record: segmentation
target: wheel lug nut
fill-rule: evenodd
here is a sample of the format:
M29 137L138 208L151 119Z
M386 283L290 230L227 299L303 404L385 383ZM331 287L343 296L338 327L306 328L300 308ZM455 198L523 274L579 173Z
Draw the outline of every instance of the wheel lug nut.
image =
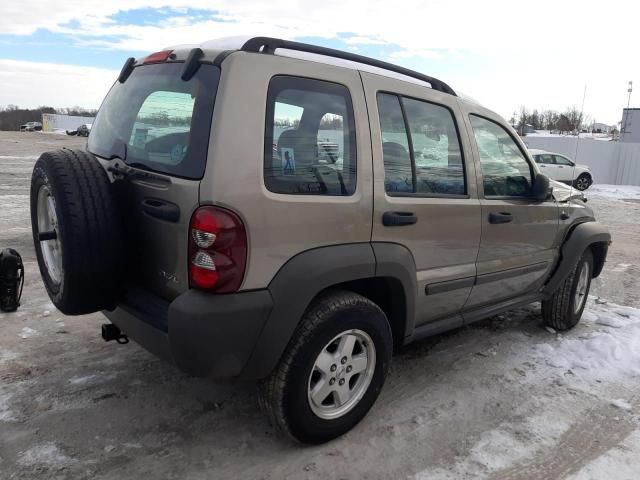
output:
M352 367L350 364L348 367L347 365L346 372L348 373L352 371Z
M335 383L335 378L332 378L329 380L329 384L332 385Z
M345 364L347 361L347 357L345 356L346 357L342 357L341 362L341 364Z
M337 367L334 363L330 368L331 372L335 372L337 368Z
M339 381L339 385L342 386L345 382L345 380L344 379L340 379Z

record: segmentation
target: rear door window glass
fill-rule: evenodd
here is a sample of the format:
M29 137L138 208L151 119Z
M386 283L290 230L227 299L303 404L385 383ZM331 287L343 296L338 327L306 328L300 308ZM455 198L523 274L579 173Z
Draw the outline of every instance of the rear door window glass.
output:
M353 109L349 91L345 86L329 82L288 76L276 76L271 80L268 92L265 147L264 179L266 187L274 193L306 195L328 195L339 196L352 195L356 188L356 142Z
M409 98L402 99L406 114L413 147L416 171L416 193L423 194L444 194L461 195L465 194L464 170L461 150L456 128L452 114L446 107Z
M385 191L391 195L416 194L425 196L434 195L464 195L466 191L465 186L463 160L457 131L452 113L445 107L427 102L386 93L379 93L377 99L382 138L382 147L385 171Z
M377 99L382 137L382 145L385 173L385 191L392 194L414 193L414 171L410 152L409 139L400 101L396 95L386 94L379 94Z

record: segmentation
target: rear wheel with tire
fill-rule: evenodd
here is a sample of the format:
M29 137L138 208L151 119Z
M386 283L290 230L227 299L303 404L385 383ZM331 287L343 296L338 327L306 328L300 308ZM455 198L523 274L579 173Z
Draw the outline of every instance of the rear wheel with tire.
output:
M106 173L95 157L84 151L63 149L42 154L34 166L31 182L31 221L35 250L41 274L48 294L55 306L62 312L69 315L86 314L109 308L115 304L120 288L122 265L122 234L116 207Z
M392 338L389 324L383 311L367 298L352 292L336 290L325 294L314 302L305 314L280 362L272 374L260 386L260 403L274 424L294 439L302 443L317 444L336 438L353 428L367 413L377 398L384 383L392 352Z
M542 302L542 315L546 325L560 331L568 330L574 327L579 321L585 307L587 298L589 292L593 269L593 255L590 249L586 249L582 256L569 275L549 299Z
M589 188L589 187L592 183L592 178L589 174L585 173L579 175L577 179L575 180L574 185L578 190L583 191Z

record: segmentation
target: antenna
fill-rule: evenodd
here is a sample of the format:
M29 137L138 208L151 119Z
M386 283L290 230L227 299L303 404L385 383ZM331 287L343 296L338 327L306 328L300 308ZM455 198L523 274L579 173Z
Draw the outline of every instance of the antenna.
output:
M571 176L572 180L570 189L571 193L571 197L573 194L575 170L577 162L577 158L579 149L580 135L580 124L582 123L583 119L584 106L586 97L587 85L585 84L579 119L579 123L577 130L578 130L576 138L576 144L574 152L573 161L574 162L573 171Z

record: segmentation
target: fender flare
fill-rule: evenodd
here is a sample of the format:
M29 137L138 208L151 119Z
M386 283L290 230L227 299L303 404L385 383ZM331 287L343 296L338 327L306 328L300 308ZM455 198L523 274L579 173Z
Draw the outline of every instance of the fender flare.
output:
M416 316L415 311L416 300L418 293L415 261L412 254L408 248L402 245L394 243L379 242L371 243L376 257L376 277L387 277L394 278L400 281L403 286L404 294L405 325L404 332L404 338L396 340L396 344L404 344L409 342L413 334Z
M268 290L273 300L273 307L258 338L254 349L241 375L245 379L263 378L269 375L279 360L312 300L322 291L335 285L350 281L376 277L377 268L388 276L394 276L394 268L399 271L403 267L394 267L392 258L386 253L389 249L379 249L370 242L323 247L301 252L286 262L269 283ZM384 259L381 265L376 263L378 253ZM407 280L406 275L399 279L404 284ZM414 290L405 293L409 298ZM415 285L415 266L413 276Z
M560 249L560 258L557 267L543 288L542 293L544 299L550 297L567 277L582 255L587 248L594 244L603 244L608 247L611 242L611 236L607 228L598 222L594 221L590 221L576 225L565 240ZM594 276L597 276L602 268L601 265L598 270L594 269Z

